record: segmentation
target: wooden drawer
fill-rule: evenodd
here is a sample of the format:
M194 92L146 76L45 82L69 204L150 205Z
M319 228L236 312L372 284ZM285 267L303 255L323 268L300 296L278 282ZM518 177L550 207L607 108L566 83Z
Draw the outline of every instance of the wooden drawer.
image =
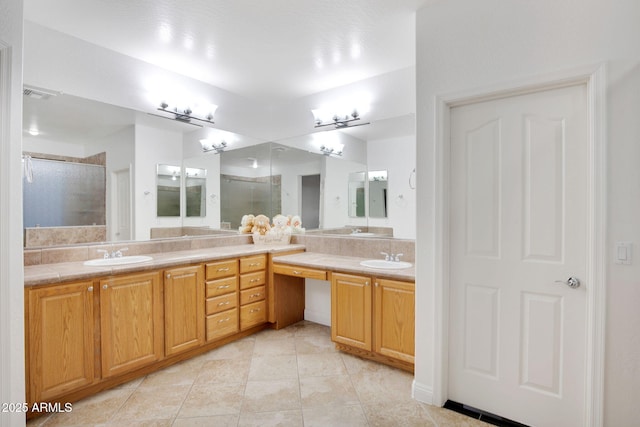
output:
M327 280L327 272L323 270L280 264L273 264L273 272L279 274L298 277L308 278L322 280Z
M266 322L267 318L266 301L262 301L245 305L240 307L240 322L241 330L244 330L262 323Z
M264 270L260 271L254 273L244 274L240 276L240 289L246 289L266 284L266 274Z
M240 273L244 273L251 272L259 270L264 270L266 267L266 255L262 254L264 255L260 255L242 258L240 260Z
M212 315L206 316L206 337L207 341L210 341L230 335L234 333L238 332L238 312L237 307L233 309L229 310Z
M209 281L206 282L206 298L209 298L237 291L238 285L238 280L237 276L233 276L227 278Z
M233 308L237 307L237 295L236 292L224 295L206 299L206 315L210 315Z
M253 288L241 291L240 294L240 304L243 305L263 300L265 299L265 285Z
M217 262L207 263L206 268L205 280L208 280L235 275L238 273L238 263L236 259L226 260Z

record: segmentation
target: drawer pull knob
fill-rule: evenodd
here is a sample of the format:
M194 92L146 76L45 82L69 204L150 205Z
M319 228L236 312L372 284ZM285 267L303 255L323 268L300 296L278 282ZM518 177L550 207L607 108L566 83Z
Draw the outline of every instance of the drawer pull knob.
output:
M93 290L93 286L89 286L87 290L90 292L94 291Z
M223 267L225 268L220 268L216 271L221 272L229 271L229 268L227 267Z
M297 275L303 274L302 273L301 271L293 270L293 273Z
M260 280L258 279L252 279L251 278L250 283L258 282Z
M249 267L250 266L251 267L258 266L262 265L259 263L250 263Z
M258 312L261 310L259 309L252 309L251 308L250 313Z
M217 289L226 289L230 287L230 285L222 285L217 287L219 288Z
M262 295L259 293L255 294L250 295L250 298L259 297Z
M217 322L219 323L222 323L230 320L230 318L225 318L227 319L221 319Z
M105 283L102 287L102 289L106 290L107 288L108 290L108 285L106 284Z
M229 301L225 302L222 302L218 304L218 306L229 305Z

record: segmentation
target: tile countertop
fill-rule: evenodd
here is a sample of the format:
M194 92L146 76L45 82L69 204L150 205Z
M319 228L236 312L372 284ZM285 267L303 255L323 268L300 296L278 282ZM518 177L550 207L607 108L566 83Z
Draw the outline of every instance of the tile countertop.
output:
M28 266L24 267L24 278L25 286L52 284L76 280L85 280L118 274L134 273L209 261L268 253L276 253L294 250L304 250L304 245L263 245L245 244L247 245L223 246L202 249L150 254L153 260L145 262L112 266L85 266L83 261L69 262Z
M279 256L275 255L272 262L337 272L343 272L357 274L366 274L380 278L384 278L408 281L415 281L415 264L411 267L403 269L381 269L365 267L359 263L371 258L363 258L347 256L342 256L313 252L303 252L303 253Z

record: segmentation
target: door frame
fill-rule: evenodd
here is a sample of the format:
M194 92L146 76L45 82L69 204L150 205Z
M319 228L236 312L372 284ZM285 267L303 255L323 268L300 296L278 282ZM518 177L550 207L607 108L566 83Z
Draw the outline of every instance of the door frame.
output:
M451 167L450 150L450 116L453 107L569 86L586 85L587 94L588 146L589 176L587 200L588 207L587 266L586 283L591 284L587 297L586 317L585 382L584 426L593 427L603 426L606 287L606 109L606 69L604 63L579 69L473 90L437 96L435 100L435 159L434 296L434 370L433 403L441 406L448 398L449 324L449 271L450 261L449 257L450 171Z

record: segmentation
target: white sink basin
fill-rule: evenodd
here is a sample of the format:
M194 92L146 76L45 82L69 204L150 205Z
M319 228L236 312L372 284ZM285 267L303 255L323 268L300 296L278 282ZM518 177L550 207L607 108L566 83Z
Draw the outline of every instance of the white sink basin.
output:
M375 233L365 232L360 232L356 233L351 233L350 236L355 237L371 237L375 236Z
M154 258L149 256L139 255L137 256L126 256L114 258L104 258L89 260L84 262L84 265L89 266L109 266L131 264L140 263L150 261Z
M373 260L368 260L360 262L360 265L371 268L384 269L402 269L411 267L412 265L411 263L402 261L391 261L375 259L371 259Z

